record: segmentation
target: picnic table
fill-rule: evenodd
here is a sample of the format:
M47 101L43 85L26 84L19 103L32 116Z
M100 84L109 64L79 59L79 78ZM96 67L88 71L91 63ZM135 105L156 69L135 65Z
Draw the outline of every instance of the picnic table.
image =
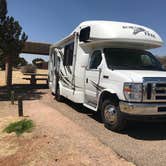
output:
M29 77L25 77L22 79L30 80L30 84L35 85L38 79L39 80L45 80L47 85L48 83L48 74L43 74L29 73L24 73L25 76L31 76ZM35 77L38 76L45 76L41 78L42 77L38 78L40 77Z

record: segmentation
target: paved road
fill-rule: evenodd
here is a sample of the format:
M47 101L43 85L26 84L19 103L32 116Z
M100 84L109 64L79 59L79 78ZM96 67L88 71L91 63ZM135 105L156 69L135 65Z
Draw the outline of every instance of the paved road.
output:
M93 112L69 101L65 101L64 103L60 103L56 102L50 94L46 94L42 100L46 104L52 107L57 109L62 114L76 123L81 126L94 136L98 138L102 143L110 147L118 154L129 161L134 163L139 166L166 166L166 124L162 123L141 123L137 122L130 124L130 126L125 132L121 134L109 131L110 130L105 129L102 123L100 123Z

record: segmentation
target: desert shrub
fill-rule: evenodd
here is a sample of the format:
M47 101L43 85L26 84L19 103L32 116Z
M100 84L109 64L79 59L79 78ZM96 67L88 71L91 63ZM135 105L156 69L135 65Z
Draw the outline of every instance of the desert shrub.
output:
M166 67L166 56L162 56L164 57L156 57L160 62L160 63Z
M28 64L28 65L21 67L21 72L24 73L36 73L36 66L32 65L33 64Z
M34 124L32 120L24 119L13 123L10 123L4 130L4 132L10 133L15 132L17 136L18 136L24 133L25 132L30 132L34 126Z
M33 59L32 62L33 65L37 65L38 63L45 62L42 58L35 58L37 59Z

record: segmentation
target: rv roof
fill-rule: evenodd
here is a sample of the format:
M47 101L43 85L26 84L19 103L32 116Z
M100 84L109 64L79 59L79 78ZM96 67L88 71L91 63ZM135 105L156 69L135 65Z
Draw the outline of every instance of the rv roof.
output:
M91 44L95 44L96 42L99 44L104 42L106 44L107 42L111 44L111 43L115 45L116 43L118 46L118 43L132 45L136 48L149 49L159 47L163 45L163 42L160 36L153 30L144 26L139 25L130 23L123 22L107 21L87 21L80 23L72 33L67 37L61 41L55 44L56 46L60 44L60 43L64 43L64 41L75 33L75 32L80 33L80 32L83 28L90 27L89 43L84 43L90 46Z
M81 29L82 29L89 26L90 28L90 38L88 38L92 41L101 40L108 40L111 42L121 42L133 43L135 46L137 42L138 43L140 47L140 44L145 45L146 48L152 48L159 47L163 45L163 42L160 36L153 30L144 26L139 25L130 23L123 22L107 21L85 21L87 22L82 22L74 31L79 33Z

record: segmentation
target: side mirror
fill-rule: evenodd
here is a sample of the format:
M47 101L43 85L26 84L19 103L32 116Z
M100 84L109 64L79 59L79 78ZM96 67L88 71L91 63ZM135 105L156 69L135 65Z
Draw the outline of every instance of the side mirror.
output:
M90 27L86 27L86 28L81 29L80 33L79 38L80 41L87 42L89 40L90 34Z

